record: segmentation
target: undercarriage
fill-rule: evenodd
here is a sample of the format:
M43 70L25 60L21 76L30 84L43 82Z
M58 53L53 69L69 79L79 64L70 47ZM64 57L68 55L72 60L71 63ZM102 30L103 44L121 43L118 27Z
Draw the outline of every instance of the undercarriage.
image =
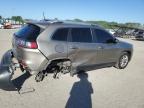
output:
M47 69L42 71L37 74L35 78L36 82L39 82L43 80L46 75L47 77L47 75L52 73L53 74L53 78L55 79L59 79L60 75L63 74L70 73L71 69L71 62L68 60L56 60L52 61L48 66Z

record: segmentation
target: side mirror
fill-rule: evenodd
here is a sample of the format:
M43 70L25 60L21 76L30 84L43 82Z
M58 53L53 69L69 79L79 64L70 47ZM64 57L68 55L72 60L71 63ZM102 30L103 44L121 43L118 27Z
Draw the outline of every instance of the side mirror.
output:
M118 43L119 41L119 40L115 38L113 39L109 39L105 42L108 43Z
M115 37L115 42L118 43L120 41L116 38Z

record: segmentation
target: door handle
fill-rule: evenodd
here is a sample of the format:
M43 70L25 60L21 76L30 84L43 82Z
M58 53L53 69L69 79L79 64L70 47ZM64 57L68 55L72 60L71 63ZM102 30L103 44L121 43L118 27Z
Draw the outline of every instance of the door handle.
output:
M98 49L104 49L103 46L98 46Z
M70 49L77 49L79 48L75 46L71 46L73 47L70 47Z

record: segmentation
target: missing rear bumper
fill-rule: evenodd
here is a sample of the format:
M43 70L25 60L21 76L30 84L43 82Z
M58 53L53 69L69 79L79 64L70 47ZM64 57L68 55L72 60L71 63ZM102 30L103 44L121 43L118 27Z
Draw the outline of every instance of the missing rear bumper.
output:
M14 63L12 61L12 56L13 58L12 54L12 50L10 50L6 52L3 56L1 60L0 69L0 89L2 89L8 91L19 91L22 87L23 84L26 79L30 77L30 74L27 72L18 77L14 79L12 79L15 71L15 67L16 68Z

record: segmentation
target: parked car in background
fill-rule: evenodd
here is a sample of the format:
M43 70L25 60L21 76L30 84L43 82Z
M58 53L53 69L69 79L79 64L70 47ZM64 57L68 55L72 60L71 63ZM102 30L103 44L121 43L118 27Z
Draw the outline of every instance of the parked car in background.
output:
M3 27L2 23L1 25L0 23L0 29L4 28Z
M2 25L2 28L7 29L17 29L22 27L24 25L20 24L14 24L8 23L4 23L4 25Z
M144 31L140 31L135 34L135 39L138 40L144 40Z
M4 29L11 29L12 28L12 24L7 22L8 23L4 23Z
M127 35L133 36L134 35L134 31L136 30L131 29L133 30L129 30L126 32L126 36Z
M17 29L22 27L24 25L20 24L12 24L12 29Z

